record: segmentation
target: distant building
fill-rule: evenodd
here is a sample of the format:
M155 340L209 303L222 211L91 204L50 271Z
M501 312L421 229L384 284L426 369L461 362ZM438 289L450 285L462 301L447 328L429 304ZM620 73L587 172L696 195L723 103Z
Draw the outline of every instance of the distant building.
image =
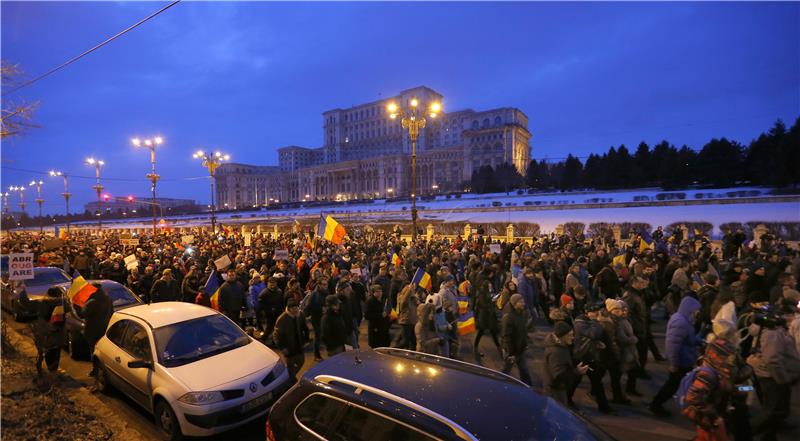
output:
M344 109L334 109L323 112L323 146L316 148L289 146L278 149L279 166L258 166L239 164L224 164L217 170L216 189L219 207L237 208L270 204L276 201L326 200L408 196L411 190L410 163L411 144L406 130L401 127L400 117L392 121L385 108L391 101L407 109L411 98L419 99L421 109L429 103L442 100L442 95L429 88L422 86L403 91L396 96ZM507 161L523 174L531 158L527 117L520 109L505 107L485 111L463 110L445 112L434 119L427 117L427 127L420 132L417 148L417 182L419 195L462 189L475 170L484 165L497 166Z
M132 202L124 199L115 199L107 201L103 201L101 206L104 211L118 212L118 211L131 213L135 209L137 213L146 215L152 212L152 198L148 197L134 197ZM157 214L161 215L161 208L165 212L177 209L188 211L193 211L198 208L195 200L157 197L155 201L157 205ZM85 210L94 213L98 211L98 201L93 201L85 204Z

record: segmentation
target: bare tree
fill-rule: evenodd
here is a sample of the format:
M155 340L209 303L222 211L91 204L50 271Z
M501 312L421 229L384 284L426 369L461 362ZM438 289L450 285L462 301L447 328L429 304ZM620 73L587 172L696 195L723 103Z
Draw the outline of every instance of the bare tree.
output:
M39 104L38 100L34 102L18 101L4 98L2 105L2 117L0 121L0 139L5 139L10 137L19 135L32 128L38 127L33 121L33 113ZM3 89L12 88L21 83L23 75L22 71L17 64L11 64L4 60L0 61L0 71L2 79L2 85Z

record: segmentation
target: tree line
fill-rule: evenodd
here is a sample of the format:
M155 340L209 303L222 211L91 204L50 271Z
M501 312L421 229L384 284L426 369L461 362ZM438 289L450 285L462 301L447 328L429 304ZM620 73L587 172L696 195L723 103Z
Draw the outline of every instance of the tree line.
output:
M651 147L644 142L640 143L633 153L624 145L609 148L606 153L589 155L585 162L570 154L565 160L557 163L531 160L523 177L511 164L501 164L496 167L483 166L473 172L470 183L472 191L478 193L500 192L525 187L538 190L611 189L650 187L661 187L668 190L682 188L692 185L727 187L745 184L783 187L800 184L800 117L789 130L779 119L770 130L761 134L746 146L724 138L713 138L698 151L684 145L679 148L665 140Z

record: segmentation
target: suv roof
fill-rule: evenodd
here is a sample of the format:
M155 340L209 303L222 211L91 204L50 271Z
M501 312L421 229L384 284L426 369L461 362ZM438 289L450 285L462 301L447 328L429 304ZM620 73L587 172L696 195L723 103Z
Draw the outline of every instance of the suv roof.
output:
M448 420L456 424L449 424L456 434L462 429L480 439L553 439L566 436L571 439L604 439L605 435L549 398L535 393L523 383L509 376L487 368L432 355L398 349L380 348L374 351L347 352L328 359L308 370L303 377L303 381L334 387L342 393L359 394L358 384L385 392L388 399L407 406L403 401L408 401L433 413L432 418ZM334 377L339 377L347 380L341 383Z

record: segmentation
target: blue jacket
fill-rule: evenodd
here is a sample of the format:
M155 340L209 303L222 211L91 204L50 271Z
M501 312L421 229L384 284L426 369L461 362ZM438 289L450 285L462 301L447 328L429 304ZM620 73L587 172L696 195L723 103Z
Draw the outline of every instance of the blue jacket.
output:
M261 291L266 288L266 284L264 282L261 282L251 285L248 293L247 300L248 312L254 311L258 311L258 297Z
M521 273L518 279L518 292L524 299L526 308L530 310L534 310L538 304L538 283L525 277L524 273Z
M682 368L690 368L694 367L698 356L698 347L702 344L702 340L695 333L693 316L696 311L700 310L701 304L693 297L688 296L683 298L677 312L671 316L667 326L666 337L666 354L671 366Z

